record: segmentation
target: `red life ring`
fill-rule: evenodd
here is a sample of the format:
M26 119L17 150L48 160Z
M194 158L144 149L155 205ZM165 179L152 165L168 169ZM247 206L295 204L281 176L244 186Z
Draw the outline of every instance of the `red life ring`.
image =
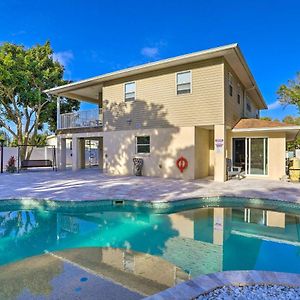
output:
M187 159L182 156L178 158L176 162L176 165L178 169L179 169L182 174L185 168L186 169L188 167L188 163Z

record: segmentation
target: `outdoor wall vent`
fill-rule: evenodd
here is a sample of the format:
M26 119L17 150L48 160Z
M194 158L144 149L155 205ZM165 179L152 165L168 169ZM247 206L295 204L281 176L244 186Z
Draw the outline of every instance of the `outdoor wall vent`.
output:
M122 200L116 200L112 203L114 203L114 205L120 206L124 205L124 201Z

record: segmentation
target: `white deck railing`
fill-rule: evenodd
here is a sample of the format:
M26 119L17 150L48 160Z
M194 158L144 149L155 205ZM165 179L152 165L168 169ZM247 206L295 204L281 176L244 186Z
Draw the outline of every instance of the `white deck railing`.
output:
M60 126L58 126L58 129L76 128L87 127L98 127L102 126L102 110L96 109L92 109L94 110L79 111L71 113L61 114L60 117Z

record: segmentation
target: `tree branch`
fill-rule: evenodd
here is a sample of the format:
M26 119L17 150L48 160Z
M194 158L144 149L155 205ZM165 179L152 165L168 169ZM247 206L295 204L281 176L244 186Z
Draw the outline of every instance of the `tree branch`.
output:
M0 119L0 125L6 129L16 138L18 137L16 133L12 130L10 126L6 124L3 120Z

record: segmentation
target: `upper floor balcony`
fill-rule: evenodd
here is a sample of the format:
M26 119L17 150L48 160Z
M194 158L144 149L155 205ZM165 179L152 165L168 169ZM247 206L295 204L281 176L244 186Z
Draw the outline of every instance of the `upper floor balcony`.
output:
M98 127L102 127L103 123L103 118L102 109L90 109L92 110L87 110L74 112L70 113L60 114L60 118L58 124L57 129L64 129L83 128Z

